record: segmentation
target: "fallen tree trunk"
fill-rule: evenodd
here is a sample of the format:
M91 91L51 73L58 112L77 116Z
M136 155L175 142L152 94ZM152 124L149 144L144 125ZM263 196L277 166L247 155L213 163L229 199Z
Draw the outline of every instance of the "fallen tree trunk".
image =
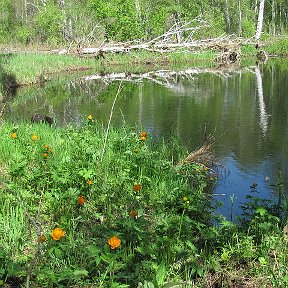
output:
M228 49L233 50L241 45L244 39L237 38L233 35L223 35L219 37L199 40L195 39L195 33L210 26L208 23L199 17L197 17L188 23L176 23L165 33L151 40L144 42L136 41L132 41L124 43L111 44L103 43L98 47L77 47L77 53L81 55L91 55L96 56L100 53L128 53L134 50L144 50L164 53L176 51L180 49L186 49L190 51L195 51L208 48L223 51Z
M163 53L172 52L180 49L197 50L207 49L208 48L216 50L220 50L231 49L229 50L239 49L241 43L239 40L235 41L227 41L231 37L220 37L220 38L201 40L191 42L173 43L164 42L160 43L155 43L147 42L149 43L130 44L126 44L106 45L99 47L91 47L79 49L78 52L80 54L93 54L97 55L99 53L128 53L134 50L141 50L153 51Z

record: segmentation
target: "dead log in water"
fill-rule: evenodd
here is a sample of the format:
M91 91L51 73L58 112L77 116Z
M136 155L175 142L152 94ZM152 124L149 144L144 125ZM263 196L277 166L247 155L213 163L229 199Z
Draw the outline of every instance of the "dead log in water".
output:
M206 131L205 133L203 143L200 147L193 151L186 157L178 162L177 166L194 163L195 164L203 165L204 167L211 168L214 162L214 154L212 150L214 145L215 141L214 137L210 134L206 135Z

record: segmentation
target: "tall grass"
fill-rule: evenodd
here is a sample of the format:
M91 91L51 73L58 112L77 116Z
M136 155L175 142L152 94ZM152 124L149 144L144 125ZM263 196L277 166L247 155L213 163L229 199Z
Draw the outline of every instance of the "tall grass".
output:
M14 76L18 84L38 83L46 80L61 72L70 72L88 69L92 69L96 72L126 71L135 72L140 72L149 70L158 69L164 65L181 65L190 63L192 65L211 65L213 53L205 52L198 54L185 52L164 54L142 51L123 54L106 53L105 59L96 59L93 57L81 57L69 55L57 55L46 53L37 53L33 52L21 53L12 53L5 56L5 62L1 65L6 74L10 74Z
M85 58L86 59L81 59L77 57L66 55L56 55L45 53L40 53L30 52L28 53L16 53L10 54L6 57L7 59L6 63L3 65L3 69L8 73L15 75L16 79L19 84L36 83L40 81L44 81L47 77L48 80L53 74L65 71L75 70L79 70L85 68L92 68L95 62L93 59Z

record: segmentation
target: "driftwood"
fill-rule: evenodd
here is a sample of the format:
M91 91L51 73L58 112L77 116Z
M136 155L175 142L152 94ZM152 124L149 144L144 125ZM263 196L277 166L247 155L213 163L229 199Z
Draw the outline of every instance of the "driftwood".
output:
M78 52L79 54L84 55L91 54L96 57L100 54L113 53L128 53L134 50L145 50L154 52L165 53L174 52L180 49L182 50L184 49L193 52L209 48L221 52L225 50L229 50L234 53L238 51L241 44L241 40L231 40L231 36L222 36L224 37L213 38L201 40L196 40L189 42L184 41L180 43L176 43L164 41L156 41L158 42L151 41L144 43L121 43L113 45L111 44L106 44L102 46L98 47L91 47L79 49ZM161 36L162 38L165 34Z
M203 142L200 148L197 149L192 152L186 157L180 161L178 162L177 166L192 163L199 164L204 166L208 168L211 168L214 162L214 156L212 150L213 146L215 142L214 137L210 134L206 135L206 128Z
M239 47L244 40L233 35L222 35L216 38L212 38L197 40L197 33L211 26L208 22L204 20L200 16L188 22L175 21L175 24L167 31L163 34L145 42L139 41L131 41L123 43L111 43L103 42L97 47L81 47L81 43L78 43L75 51L70 47L66 49L54 50L50 53L63 54L68 54L75 53L82 56L87 55L95 57L96 59L103 58L106 53L128 53L134 50L144 50L162 53L171 52L181 50L185 50L193 52L208 48L216 50L222 53L225 49L231 51L237 52Z

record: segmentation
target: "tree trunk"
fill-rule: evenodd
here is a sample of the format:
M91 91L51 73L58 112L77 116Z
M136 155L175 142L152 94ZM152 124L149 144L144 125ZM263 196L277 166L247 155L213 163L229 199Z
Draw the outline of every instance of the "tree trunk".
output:
M73 31L72 30L72 26L71 7L71 1L61 0L59 2L59 6L62 11L63 16L64 20L62 32L65 39L66 40L71 40Z
M258 16L257 27L255 38L257 42L259 40L261 36L263 23L264 9L264 4L265 0L260 0Z
M231 30L231 24L229 11L229 7L228 0L225 0L225 9L226 21L227 33L230 34Z
M276 16L275 5L275 1L273 0L272 1L271 7L272 11L272 15L271 19L272 18L271 22L273 23L271 23L272 29L272 33L275 37L276 33Z
M69 1L68 4L68 10L69 16L68 14L67 28L70 40L71 39L73 38L73 30L72 15L71 1Z
M241 4L241 0L238 0L239 17L238 35L241 36L242 36L242 17Z
M141 21L141 8L139 0L135 0L135 4L136 16L138 21Z

